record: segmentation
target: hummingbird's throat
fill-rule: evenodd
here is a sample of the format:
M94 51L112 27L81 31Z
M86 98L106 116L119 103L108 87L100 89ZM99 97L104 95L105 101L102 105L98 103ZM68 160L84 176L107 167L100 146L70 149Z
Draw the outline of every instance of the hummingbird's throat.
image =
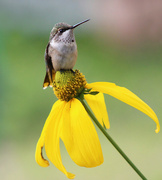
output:
M57 98L63 101L67 101L67 102L73 98L77 97L84 89L84 88L86 84L87 83L85 78L83 74L78 71L80 70L71 71L73 70L61 70L56 72L55 79L53 83L53 89L55 94Z

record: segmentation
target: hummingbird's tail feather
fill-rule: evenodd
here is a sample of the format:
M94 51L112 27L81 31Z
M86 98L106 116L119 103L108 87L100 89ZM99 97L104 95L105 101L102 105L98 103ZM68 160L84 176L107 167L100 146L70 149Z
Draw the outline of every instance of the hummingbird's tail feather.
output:
M43 89L45 89L50 85L50 81L49 78L48 73L46 73L43 85Z
M52 75L50 75L48 71L46 73L43 84L43 89L46 89L48 86L53 87L53 82L55 78L55 72L56 71L52 70Z

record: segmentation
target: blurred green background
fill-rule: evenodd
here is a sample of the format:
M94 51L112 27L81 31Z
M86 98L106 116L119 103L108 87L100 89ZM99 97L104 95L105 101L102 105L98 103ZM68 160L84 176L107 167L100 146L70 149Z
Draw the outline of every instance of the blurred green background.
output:
M35 153L35 147L46 119L52 106L56 99L51 88L41 89L45 74L44 52L48 41L49 34L54 24L61 21L73 24L91 17L91 21L81 26L75 30L76 39L78 46L78 59L74 69L79 69L85 76L88 82L104 81L113 82L120 86L126 87L136 94L150 106L156 113L160 122L162 118L162 47L161 24L159 23L159 6L162 4L150 3L145 4L138 2L134 7L135 1L129 4L121 1L117 4L105 1L75 1L71 0L51 1L39 1L1 0L0 5L0 79L1 86L0 91L0 179L5 180L36 180L51 179L63 180L68 178L52 165L47 168L43 168L36 164L34 155ZM107 131L148 179L157 180L162 180L162 135L154 133L155 127L155 123L148 117L137 110L105 94L105 99L109 116L111 128ZM73 163L68 155L62 142L61 143L61 153L64 164L68 171L76 174L76 180L96 180L101 179L105 180L109 179L113 180L126 179L136 180L140 178L98 130L104 156L104 163L99 167L87 169L79 167Z

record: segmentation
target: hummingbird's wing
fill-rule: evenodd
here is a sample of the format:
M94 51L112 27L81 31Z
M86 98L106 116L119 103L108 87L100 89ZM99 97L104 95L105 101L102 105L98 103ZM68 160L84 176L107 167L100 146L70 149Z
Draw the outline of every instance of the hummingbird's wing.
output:
M46 73L43 85L43 89L47 88L48 86L52 86L55 75L55 71L53 67L51 58L48 54L49 42L48 44L45 51L45 57L46 69Z

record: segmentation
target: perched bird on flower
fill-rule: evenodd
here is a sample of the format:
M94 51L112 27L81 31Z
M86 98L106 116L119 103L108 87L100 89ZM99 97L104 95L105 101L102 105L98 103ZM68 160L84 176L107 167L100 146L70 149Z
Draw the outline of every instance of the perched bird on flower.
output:
M49 41L46 48L45 53L46 73L43 85L43 88L45 88L49 86L52 86L53 80L54 80L56 71L62 70L66 70L73 69L77 59L77 45L75 39L74 32L73 32L75 28L84 23L90 20L91 19L86 19L88 20L85 20L72 26L68 24L64 23L59 23L55 24L55 25L51 31Z
M65 23L59 23L55 25L50 34L50 40L47 46L45 54L46 68L46 74L43 86L44 88L50 85L53 87L54 92L58 99L54 104L50 113L46 121L36 147L35 159L38 164L43 167L49 166L49 161L43 158L42 149L44 146L47 157L50 161L70 179L74 179L75 175L67 171L62 162L60 151L60 139L62 140L71 158L77 165L85 167L96 167L103 163L103 155L99 139L93 123L90 119L95 119L99 126L109 129L110 127L108 116L103 93L110 95L122 101L146 114L156 122L156 133L158 133L160 129L158 118L152 109L138 97L126 88L118 86L113 83L105 82L98 82L87 84L85 77L77 70L73 71L72 69L76 61L77 55L77 51L73 29L83 23L89 21L89 19L72 26ZM90 108L85 104L87 103L90 107Z

